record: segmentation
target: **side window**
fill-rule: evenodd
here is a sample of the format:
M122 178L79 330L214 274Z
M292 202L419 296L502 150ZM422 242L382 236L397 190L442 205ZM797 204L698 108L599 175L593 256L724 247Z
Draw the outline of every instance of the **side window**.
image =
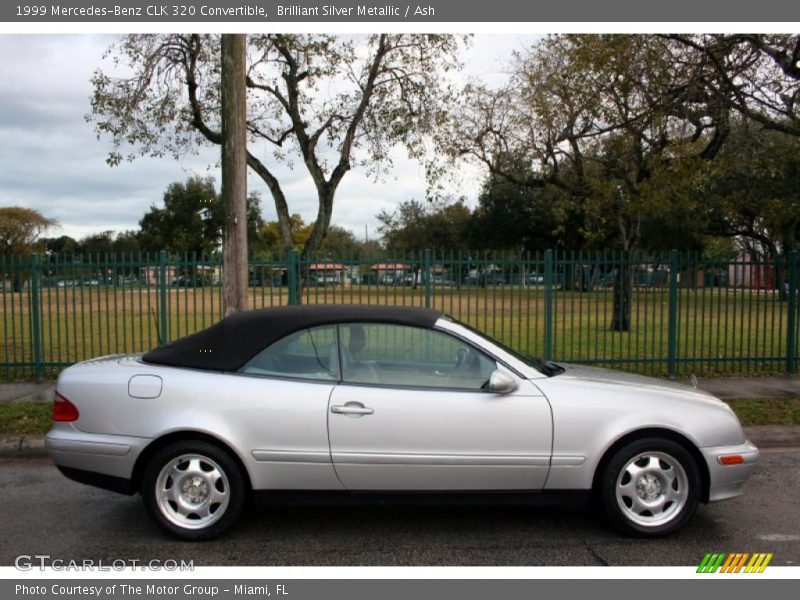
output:
M480 390L488 381L492 372L496 369L496 362L472 346L448 334L435 330L387 324L354 324L339 325L342 375L343 381L351 383L473 390Z
M254 357L239 370L243 373L271 376L289 377L316 380L338 380L339 372L339 365L336 341L336 327L332 325L296 331L269 346Z

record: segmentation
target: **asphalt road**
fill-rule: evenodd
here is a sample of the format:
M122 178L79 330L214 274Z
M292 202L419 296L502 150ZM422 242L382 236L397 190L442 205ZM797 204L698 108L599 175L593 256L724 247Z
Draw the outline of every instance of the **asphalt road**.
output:
M69 560L98 559L107 563L120 559L194 560L195 565L691 565L697 565L707 551L774 552L773 565L800 565L800 448L766 450L761 467L740 499L701 507L689 526L666 540L637 540L620 536L590 511L516 507L432 507L370 506L366 507L262 506L244 517L238 526L222 539L201 543L184 543L167 538L149 521L138 496L127 497L67 481L46 459L0 459L0 484L4 511L0 521L0 565L12 565L17 554L48 554L55 559Z

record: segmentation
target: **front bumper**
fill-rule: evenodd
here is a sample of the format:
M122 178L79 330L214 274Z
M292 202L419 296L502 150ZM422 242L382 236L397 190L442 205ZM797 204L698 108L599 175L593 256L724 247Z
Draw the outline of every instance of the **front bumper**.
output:
M747 441L743 444L728 446L720 446L701 448L708 467L710 483L708 501L713 502L733 498L741 494L743 486L755 469L759 459L759 449L752 443ZM722 456L740 455L743 459L741 463L726 465L719 462Z
M45 446L49 456L63 473L70 478L80 482L117 491L126 491L125 481L130 483L136 461L141 452L151 440L147 438L87 433L79 430L70 423L54 423L53 427L45 437Z

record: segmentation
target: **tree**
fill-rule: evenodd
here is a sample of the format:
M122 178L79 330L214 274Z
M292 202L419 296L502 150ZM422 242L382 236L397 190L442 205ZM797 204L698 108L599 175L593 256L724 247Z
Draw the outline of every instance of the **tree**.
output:
M358 240L352 232L339 225L331 224L320 246L320 254L326 254L344 258L353 256L365 250L364 244Z
M522 185L515 182L533 179L535 175L529 172L530 167L525 160L510 158L518 164L502 168L512 175L512 179L490 173L483 183L478 199L478 206L474 212L470 226L471 246L503 250L516 250L537 251L555 248L580 248L585 245L583 213L571 203L569 195L556 186L534 187Z
M278 220L263 222L260 227L257 245L262 254L269 255L277 255L284 251L283 242L281 235L281 224ZM295 213L290 216L290 225L294 234L295 246L293 249L297 250L301 249L310 233L310 228L305 222L300 214Z
M86 254L102 254L113 253L114 249L114 242L115 234L113 230L109 230L94 234L90 234L82 238L78 243L79 252Z
M471 221L471 212L462 199L453 202L439 201L425 204L412 200L400 203L395 211L389 212L384 210L377 214L377 218L381 224L378 229L388 250L394 252L412 252L419 253L426 249L467 249L469 244L469 229Z
M800 34L706 34L702 35L671 35L666 38L681 45L684 52L674 54L678 66L697 73L692 82L693 93L697 96L713 97L762 127L795 136L800 136L800 114L797 109L800 104Z
M119 254L131 254L140 252L141 249L139 241L138 232L134 230L126 230L116 234L112 243L112 252Z
M212 179L193 177L184 183L176 182L169 185L163 197L164 207L160 208L153 205L140 221L139 241L143 251L154 251L167 250L174 253L201 254L211 254L219 248L224 220L224 208L221 198L217 193ZM260 204L258 196L254 194L248 198L248 236L251 241L257 237L261 225Z
M46 217L37 210L18 206L0 207L0 249L0 253L8 255L22 257L30 253L35 242L40 235L49 229L57 225L57 221ZM18 292L22 291L24 280L24 271L20 269L13 270L12 283L13 291Z
M338 257L351 256L365 250L364 244L358 241L353 233L339 225L331 224L319 248L318 255L332 255ZM280 234L280 225L278 221L269 221L262 224L259 237L258 248L263 255L276 255L282 253L282 246ZM295 237L296 245L295 250L300 250L311 233L312 225L306 223L300 214L294 214L290 217Z
M71 237L66 235L63 235L56 238L40 238L42 249L48 255L53 254L57 255L62 254L74 253L78 251L79 245L78 241Z
M709 234L736 239L753 256L763 256L779 268L775 284L783 295L784 266L789 252L800 249L800 138L740 121L733 130L729 141L720 153L719 160L709 166L707 177L697 189L697 193L706 206L706 230Z
M690 199L686 192L699 171L698 164L717 155L728 133L729 107L711 97L694 95L694 73L673 59L680 45L672 40L655 36L625 35L560 35L548 37L525 53L517 54L509 85L497 90L475 85L467 86L460 110L439 139L449 146L450 155L484 164L490 175L532 188L558 188L561 198L585 211L587 243L597 240L611 241L621 250L616 267L612 330L630 330L631 275L627 256L641 246L643 222ZM528 168L521 172L507 157L526 157Z
M379 177L391 164L390 150L400 142L414 159L425 156L427 134L440 124L450 89L445 73L457 67L458 38L447 35L382 34L355 38L325 35L260 34L248 36L248 167L266 183L275 204L284 250L294 247L296 242L287 199L273 168L262 157L271 155L273 161L300 159L311 177L317 193L318 210L312 231L303 246L303 253L314 254L330 224L336 192L346 173L355 166ZM100 135L110 135L113 146L107 162L112 165L137 155L180 155L200 144L220 144L219 35L131 35L108 50L118 65L133 75L118 78L98 70L93 77L92 113L87 116Z
M134 253L140 250L138 232L129 230L118 233L112 230L107 230L94 234L86 235L77 242L73 240L74 246L69 243L70 238L59 244L48 245L48 250L52 252L77 252L85 254L102 254L121 255Z
M0 207L0 246L3 254L12 255L21 255L26 254L30 251L31 247L40 235L49 229L58 225L58 221L45 217L38 210L17 206Z

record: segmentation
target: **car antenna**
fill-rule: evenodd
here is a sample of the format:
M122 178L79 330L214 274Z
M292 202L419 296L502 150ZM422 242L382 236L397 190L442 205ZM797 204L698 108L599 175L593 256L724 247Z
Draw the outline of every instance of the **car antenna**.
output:
M161 337L160 327L159 324L158 319L156 316L154 308L151 306L150 308L154 323L155 323L158 343L159 347L163 345L163 341Z

